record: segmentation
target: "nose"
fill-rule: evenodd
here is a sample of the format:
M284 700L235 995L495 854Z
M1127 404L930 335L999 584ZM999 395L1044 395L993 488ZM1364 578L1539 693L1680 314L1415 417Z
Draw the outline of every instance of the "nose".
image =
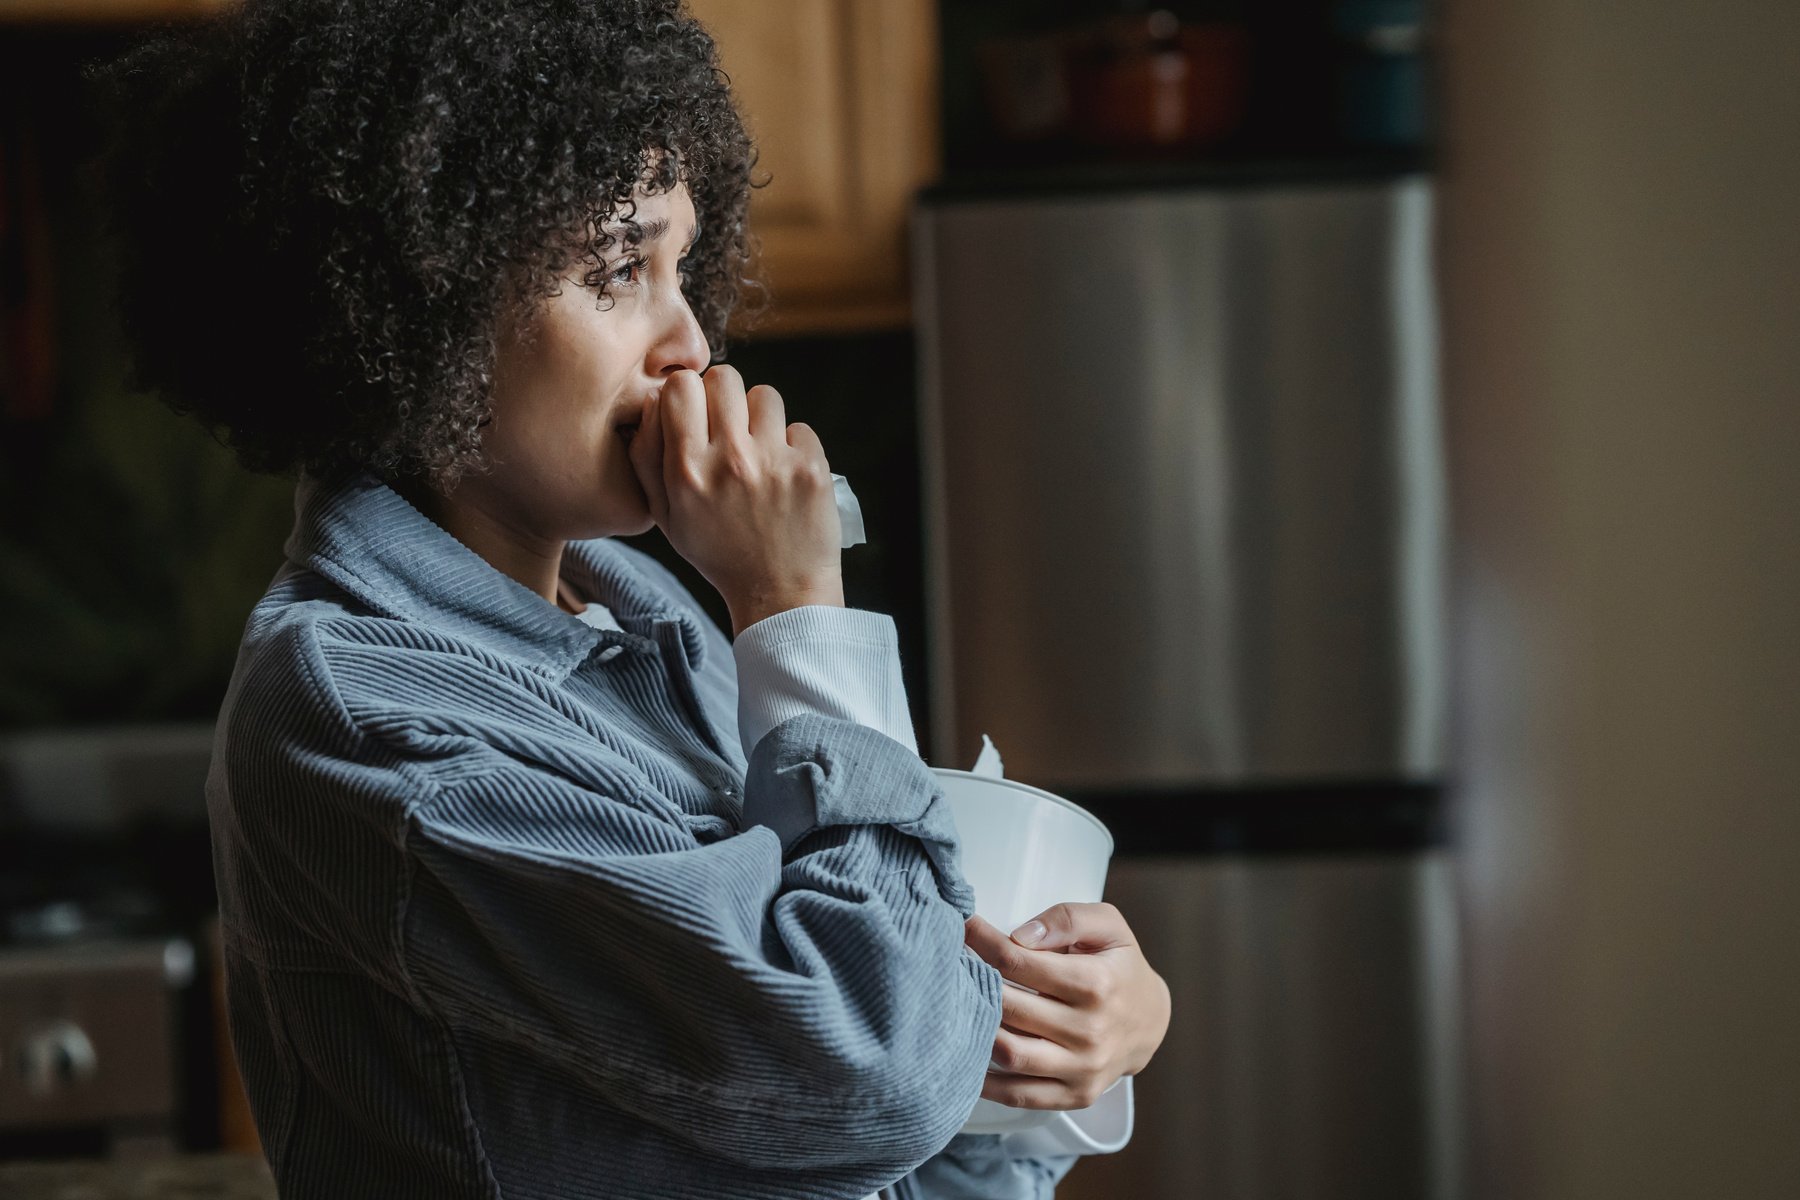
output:
M678 291L674 300L670 303L665 321L653 346L646 367L649 373L661 378L683 369L703 373L711 359L711 351L704 332L683 294Z

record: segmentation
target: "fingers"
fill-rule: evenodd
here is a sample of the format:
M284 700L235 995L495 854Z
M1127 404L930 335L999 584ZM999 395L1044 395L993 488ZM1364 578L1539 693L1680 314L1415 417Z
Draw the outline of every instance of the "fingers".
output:
M701 481L708 448L708 422L706 390L699 376L692 371L682 370L671 375L661 388L658 413L663 446L663 473L666 482L682 471L690 484Z
M1116 907L1105 902L1054 904L1037 918L1047 930L1034 947L1024 945L976 915L965 921L965 942L1014 985L1002 989L1001 1032L996 1036L992 1070L984 1081L982 1097L1015 1107L1058 1110L1087 1109L1119 1076L1140 1070L1159 1044L1168 1023L1167 987L1143 960L1130 929Z
M727 364L718 364L708 369L704 377L708 422L708 440L715 444L722 445L748 438L750 434L748 407L742 377L735 368Z
M750 435L756 440L772 447L778 447L787 444L785 438L786 419L783 399L773 386L757 385L749 390L746 396Z
M1029 1035L1048 1040L1065 1049L1081 1052L1093 1051L1099 1045L1098 1026L1093 1016L1059 999L1031 993L1016 987L1002 987L1002 1024Z
M1039 950L1064 949L1080 953L1092 953L1120 946L1135 946L1135 937L1120 911L1109 902L1091 903L1060 903L1050 907L1014 931L1012 940ZM1041 938L1034 940L1028 935L1033 921L1040 923L1046 930Z
M971 916L965 924L965 941L981 958L999 971L1003 977L1065 1002L1079 1005L1092 999L1096 982L1091 976L1105 970L1101 965L1081 956L1042 951L1020 946L990 923L978 916Z
M1045 1078L1066 1082L1079 1079L1091 1070L1077 1054L1049 1040L1012 1029L1003 1020L991 1052L991 1069L1005 1074Z
M785 444L825 462L823 446L812 429L804 423L786 424L785 403L777 390L768 385L757 385L746 393L740 373L728 364L715 364L702 378L691 371L678 371L664 384L661 421L662 448L677 461L692 464L696 476L709 448L749 438L771 447Z
M785 432L785 441L792 447L810 454L816 454L820 459L824 459L824 451L822 443L813 429L805 423L798 422L787 425Z
M1089 1077L1075 1084L1059 1079L990 1072L984 1078L981 1097L1016 1108L1069 1111L1090 1108L1113 1082Z
M731 617L733 635L769 615L810 604L842 606L841 524L822 450L800 453L788 439L784 404L775 389L763 388L748 396L736 368L717 363L701 376L690 370L673 370L663 382L658 415L662 439L662 474L669 519L661 524L671 546L719 592Z
M668 519L667 491L662 472L662 460L664 451L660 398L653 397L645 406L637 434L631 440L628 456L645 495L652 519L659 527L666 527Z
M830 466L819 438L810 426L803 423L794 423L787 426L784 435L788 444L795 450L812 484L828 492L832 490ZM841 526L834 538L841 541ZM834 505L834 525L842 518L837 517Z

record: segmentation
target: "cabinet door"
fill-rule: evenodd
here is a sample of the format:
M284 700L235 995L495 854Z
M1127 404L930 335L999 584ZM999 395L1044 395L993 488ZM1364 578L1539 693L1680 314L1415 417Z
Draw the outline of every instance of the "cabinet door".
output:
M938 171L935 8L927 0L689 0L690 9L711 31L760 155L754 177L769 183L753 192L749 226L761 249L753 269L770 290L770 308L753 331L778 333L904 326L909 320L906 226L912 194Z

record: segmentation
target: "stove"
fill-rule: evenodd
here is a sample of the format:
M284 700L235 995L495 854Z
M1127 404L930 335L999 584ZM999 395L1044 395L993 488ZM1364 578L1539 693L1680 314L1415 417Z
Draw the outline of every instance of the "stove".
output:
M198 738L150 740L137 730L127 739L97 733L7 739L0 746L0 1159L134 1157L217 1146L217 1091L211 995L198 954L215 901L203 800L198 793L206 757Z
M181 1010L184 993L194 981L194 947L186 938L172 937L97 937L0 948L0 1153L8 1157L65 1156L86 1151L113 1155L173 1152L181 1143Z

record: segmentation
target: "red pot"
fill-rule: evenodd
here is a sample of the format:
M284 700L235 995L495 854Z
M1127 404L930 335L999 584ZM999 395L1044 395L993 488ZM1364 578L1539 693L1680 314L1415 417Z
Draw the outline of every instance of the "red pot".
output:
M1220 23L1174 27L1167 12L1106 26L1101 35L1074 48L1069 69L1071 128L1076 137L1091 144L1128 147L1195 147L1217 142L1234 133L1242 119L1248 72L1248 34L1241 26Z

